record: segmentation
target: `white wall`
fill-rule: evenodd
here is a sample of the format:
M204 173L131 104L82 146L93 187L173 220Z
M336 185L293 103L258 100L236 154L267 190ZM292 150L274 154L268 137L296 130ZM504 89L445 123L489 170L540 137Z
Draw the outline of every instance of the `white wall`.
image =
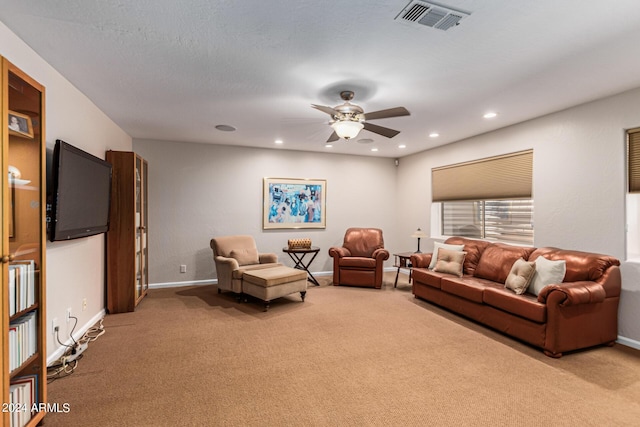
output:
M7 28L4 24L0 23L0 54L44 86L46 91L46 140L48 149L52 149L56 139L61 139L103 159L107 149L132 150L132 140L86 97ZM105 271L104 234L92 237L59 243L48 242L46 251L47 325L51 325L52 318L58 318L61 331L61 341L67 341L72 325L65 322L67 308L71 308L74 316L78 317L77 331L101 315L105 308L104 289ZM49 357L60 350L48 326L47 331L47 353ZM88 307L83 311L82 301L86 298Z
M290 238L309 237L321 250L310 269L316 272L332 272L331 259L328 255L328 247L341 244L346 228L355 226L380 228L384 230L385 246L391 250L403 249L395 243L396 189L396 168L393 159L302 152L162 141L134 140L134 150L149 162L149 237L150 283L157 284L191 281L211 280L216 277L209 241L214 236L238 234L253 234L260 252L276 252L282 262L292 266L292 262L282 249ZM326 229L262 230L263 177L326 179ZM180 264L187 264L187 273L179 273Z
M597 101L401 159L398 177L398 190L397 231L399 236L409 236L415 223L421 223L427 231L431 223L431 168L530 148L534 149L533 182L535 246L556 246L562 248L604 253L625 261L625 146L625 130L640 126L640 88L622 94ZM619 334L623 337L640 342L640 269L632 265L623 265L623 288L619 316ZM434 236L439 230L431 230ZM405 238L407 246L411 240Z

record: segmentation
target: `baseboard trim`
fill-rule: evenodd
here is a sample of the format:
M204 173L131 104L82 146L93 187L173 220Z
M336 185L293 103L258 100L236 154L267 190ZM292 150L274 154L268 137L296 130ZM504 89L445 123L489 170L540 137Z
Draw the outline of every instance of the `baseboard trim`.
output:
M73 335L73 340L71 337L63 344L68 345L72 345L74 341L77 341L83 337L85 333L106 315L106 311L107 310L103 309L99 312L77 331ZM51 365L63 355L68 348L64 346L59 346L53 353L48 356L47 361L47 366Z
M149 288L152 289L168 288L177 287L192 286L213 285L217 285L217 279L208 279L206 280L185 281L175 282L169 282L149 284ZM333 274L333 271L324 271L320 272L311 272L315 276L328 276Z
M161 283L149 284L149 288L151 289L170 288L174 287L195 286L201 286L206 285L217 284L217 279L208 279L206 280L187 281L175 282L167 282Z
M618 336L617 341L617 343L636 349L640 350L640 341L635 340L628 338L620 336Z

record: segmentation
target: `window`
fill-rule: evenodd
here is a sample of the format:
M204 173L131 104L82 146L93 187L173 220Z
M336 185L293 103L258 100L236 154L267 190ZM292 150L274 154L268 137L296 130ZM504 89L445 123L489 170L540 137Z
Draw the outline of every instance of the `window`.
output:
M524 244L533 244L533 199L514 199L512 200L490 200L446 202L441 203L441 235L456 236L513 242Z
M533 225L532 173L533 149L494 157L436 168L432 169L432 202L440 202L440 231L443 236L460 236L529 244L533 244L534 235Z
M640 261L640 128L627 130L627 155L628 191L626 197L626 226L627 236L626 240L627 246L626 260L635 261Z

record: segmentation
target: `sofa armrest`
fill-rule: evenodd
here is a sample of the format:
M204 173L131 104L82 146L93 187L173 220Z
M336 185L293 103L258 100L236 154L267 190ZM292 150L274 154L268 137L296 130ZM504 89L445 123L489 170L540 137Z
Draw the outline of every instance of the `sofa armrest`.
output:
M259 253L259 262L260 264L271 263L277 263L278 259L278 258L277 254L273 253Z
M415 268L417 267L420 268L428 268L432 258L432 253L421 253L415 254L415 253L410 256L412 266Z
M240 267L237 260L233 258L220 256L215 256L215 262L221 264L219 265L230 271L236 270Z
M340 258L344 257L351 256L351 254L349 250L343 247L331 247L329 250L329 255L332 257L336 258Z
M383 248L377 248L372 254L372 258L376 259L378 261L383 261L388 259L389 257L389 251Z
M551 293L556 292L564 294L564 298L560 300L559 306L568 306L584 304L590 304L603 302L606 297L605 289L600 283L589 281L579 281L546 286L538 296L538 302L542 303L546 302Z

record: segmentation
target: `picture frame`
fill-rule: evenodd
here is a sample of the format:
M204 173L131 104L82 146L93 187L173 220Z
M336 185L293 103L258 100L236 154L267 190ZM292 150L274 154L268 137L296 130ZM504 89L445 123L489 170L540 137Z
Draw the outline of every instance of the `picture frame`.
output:
M263 229L306 229L313 228L322 229L326 228L326 180L320 179L274 178L263 178Z
M24 114L9 110L8 113L8 126L9 134L25 138L34 139L34 134L32 121L30 116Z

